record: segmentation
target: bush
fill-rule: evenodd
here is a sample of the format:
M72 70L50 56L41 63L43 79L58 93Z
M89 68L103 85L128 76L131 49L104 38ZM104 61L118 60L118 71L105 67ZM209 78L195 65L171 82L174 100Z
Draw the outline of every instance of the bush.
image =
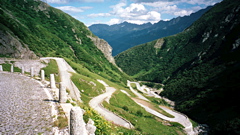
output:
M126 111L128 111L129 110L127 106L123 106L122 108Z
M143 115L143 113L139 110L136 112L137 116L142 117Z

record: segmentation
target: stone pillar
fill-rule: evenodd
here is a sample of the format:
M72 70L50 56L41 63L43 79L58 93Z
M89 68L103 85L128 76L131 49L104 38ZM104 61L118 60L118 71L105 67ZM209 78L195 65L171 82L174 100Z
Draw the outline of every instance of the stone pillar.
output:
M73 107L70 112L70 135L87 135L87 133L85 125L86 125L84 121L83 120L83 113L81 109L82 108L77 107Z
M11 65L11 70L9 71L13 73L14 72L14 68L12 63Z
M93 120L89 118L89 120L86 126L86 130L88 131L88 135L95 135L96 127L94 125L94 121Z
M131 87L131 85L129 80L127 80L127 86L130 87Z
M41 70L41 81L45 81L45 71L43 70Z
M54 75L55 74L50 74L50 87L53 88L51 89L56 88L55 80Z
M59 89L59 103L66 103L67 98L66 93L66 88L63 83L64 82L60 82Z
M31 73L31 77L35 76L34 75L34 68L32 66L30 71Z
M1 64L0 67L0 71L3 71L3 68Z
M24 68L23 66L21 72L23 75L25 73Z

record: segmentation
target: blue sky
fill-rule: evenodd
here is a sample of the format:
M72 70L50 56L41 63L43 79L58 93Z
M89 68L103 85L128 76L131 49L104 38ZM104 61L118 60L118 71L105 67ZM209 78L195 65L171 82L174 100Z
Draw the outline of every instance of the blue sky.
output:
M125 21L130 23L141 24L150 22L155 23L161 20L168 20L180 16L190 15L190 14L208 6L223 1L221 0L41 0L43 1L48 3L48 4L65 12L82 22L86 25L89 26L93 24L98 24L98 23L111 25L121 23Z

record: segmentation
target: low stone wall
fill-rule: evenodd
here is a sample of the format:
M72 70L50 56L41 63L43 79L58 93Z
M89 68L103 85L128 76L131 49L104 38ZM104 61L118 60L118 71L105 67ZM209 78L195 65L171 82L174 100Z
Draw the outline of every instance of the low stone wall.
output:
M33 59L22 59L6 58L0 58L0 64L5 64L3 63L9 64L13 64L14 67L18 67L18 68L22 69L22 71L31 73L31 66L33 69L33 71L32 71L35 76L39 76L39 75L41 68L43 68L47 66L46 63L47 64L51 60L47 60ZM45 62L46 64L44 64Z

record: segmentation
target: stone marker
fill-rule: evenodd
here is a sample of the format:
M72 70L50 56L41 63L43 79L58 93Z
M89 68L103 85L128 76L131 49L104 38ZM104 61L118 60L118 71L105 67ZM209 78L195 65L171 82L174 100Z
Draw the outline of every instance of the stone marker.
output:
M23 66L21 72L23 75L25 73L24 68Z
M31 73L31 77L35 76L34 75L34 68L32 66L30 71Z
M95 135L96 127L94 125L94 121L93 120L89 118L89 120L86 126L86 130L88 131L88 135Z
M1 64L0 67L0 71L3 71L3 68Z
M56 88L55 80L54 75L55 74L50 74L50 87L53 88L51 89Z
M64 82L60 82L59 87L59 103L66 103L67 98L66 93L66 88L63 83Z
M11 65L11 70L9 71L13 73L14 72L14 68L12 63Z
M83 120L83 113L81 108L77 107L73 107L70 112L70 135L87 135L87 133L85 125L86 125L84 121Z
M43 70L41 70L41 81L45 81L45 71Z

